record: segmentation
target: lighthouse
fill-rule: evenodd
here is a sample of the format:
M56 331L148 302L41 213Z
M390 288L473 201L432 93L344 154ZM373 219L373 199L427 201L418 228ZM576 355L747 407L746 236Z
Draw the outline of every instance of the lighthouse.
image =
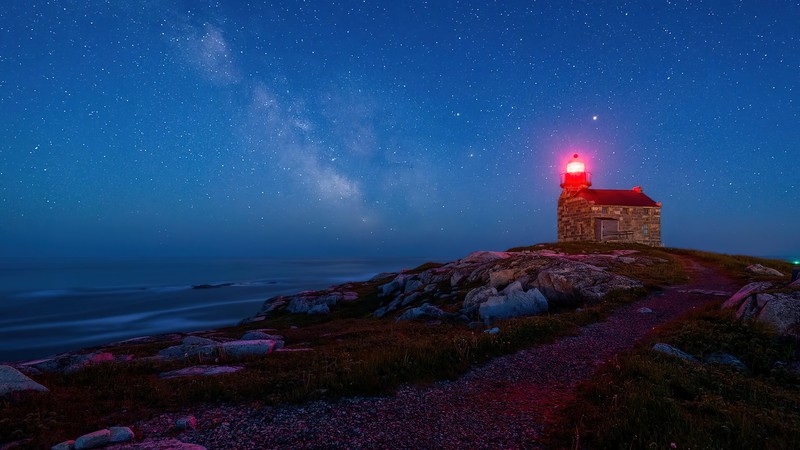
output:
M578 154L574 154L560 178L561 195L558 200L558 242L588 241L597 242L630 242L659 247L663 245L661 241L661 203L656 202L644 193L640 185L628 190L592 189L592 176Z

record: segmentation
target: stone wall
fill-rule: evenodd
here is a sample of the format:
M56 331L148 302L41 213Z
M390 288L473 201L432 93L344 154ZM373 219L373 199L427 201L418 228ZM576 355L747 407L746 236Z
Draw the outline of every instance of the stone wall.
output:
M564 242L587 241L595 241L591 207L586 199L574 196L576 192L564 188L558 202L558 242Z
M606 236L601 240L611 242L634 242L652 246L663 246L661 239L661 207L607 206L590 204L586 199L574 196L574 192L565 189L559 199L558 204L558 242L588 241L599 241L596 231L597 221L605 219L616 220L618 224L618 234L613 236Z

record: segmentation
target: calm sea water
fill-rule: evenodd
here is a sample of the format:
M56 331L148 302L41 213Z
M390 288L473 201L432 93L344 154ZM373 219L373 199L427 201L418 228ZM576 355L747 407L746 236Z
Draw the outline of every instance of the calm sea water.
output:
M423 257L399 259L299 260L249 259L209 260L34 260L0 261L0 362L43 357L57 353L129 338L169 332L199 330L232 325L258 311L264 300L272 296L322 288L348 281L365 280L380 272L414 267L426 261ZM193 289L202 284L224 285L210 289Z

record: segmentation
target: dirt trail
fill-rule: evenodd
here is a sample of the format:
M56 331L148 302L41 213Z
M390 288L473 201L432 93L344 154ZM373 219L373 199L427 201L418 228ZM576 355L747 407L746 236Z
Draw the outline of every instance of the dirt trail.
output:
M654 328L718 297L698 290L734 292L739 286L715 269L706 267L687 257L680 257L692 277L690 284L672 287L615 311L606 321L583 327L579 335L496 359L452 382L442 382L426 387L404 387L393 397L346 399L335 403L317 402L301 407L278 408L224 407L195 412L199 423L208 425L180 436L182 440L206 446L210 449L231 448L536 448L545 422L571 399L578 383L590 378L599 365L632 346ZM651 308L652 313L639 313L642 307Z

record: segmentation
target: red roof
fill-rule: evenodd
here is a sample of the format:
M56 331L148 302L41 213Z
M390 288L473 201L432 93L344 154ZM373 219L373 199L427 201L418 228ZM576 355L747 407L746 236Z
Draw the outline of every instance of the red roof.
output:
M621 190L599 189L583 189L577 195L583 198L598 205L631 206L656 207L660 205L642 192L635 190Z

